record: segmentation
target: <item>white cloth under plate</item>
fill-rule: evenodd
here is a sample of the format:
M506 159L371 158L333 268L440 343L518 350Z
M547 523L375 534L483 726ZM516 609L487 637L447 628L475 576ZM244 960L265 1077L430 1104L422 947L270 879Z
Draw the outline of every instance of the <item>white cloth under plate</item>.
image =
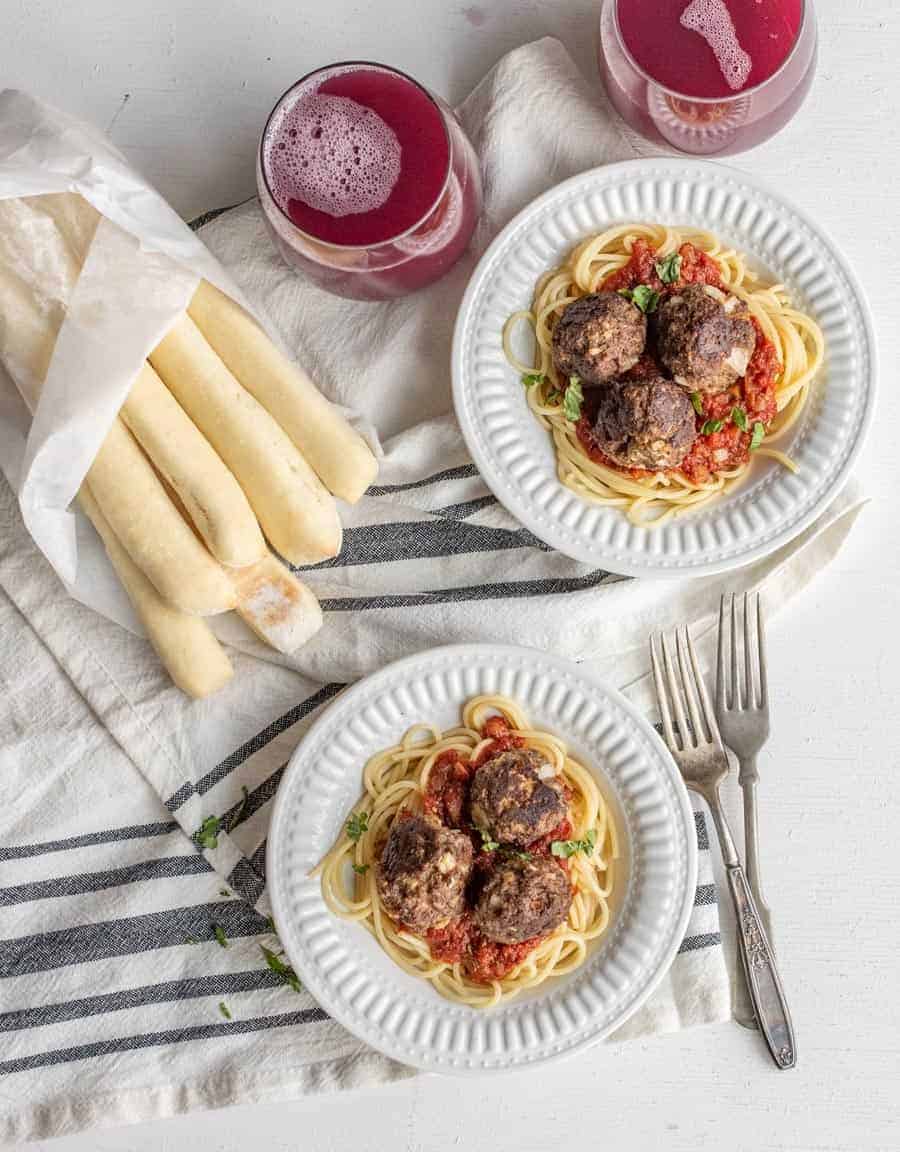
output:
M775 586L781 604L830 559L852 522L859 500L849 491L800 540L765 562L724 579L669 583L621 580L547 551L498 507L471 466L450 410L449 346L455 309L477 254L514 212L547 187L584 168L636 154L597 94L590 92L560 43L546 39L505 56L462 107L461 116L479 152L485 177L485 211L472 250L444 281L415 297L387 305L357 305L326 296L289 272L273 255L254 202L209 222L200 233L253 303L333 398L359 410L377 427L385 451L377 488L354 509L343 509L346 528L342 556L305 574L323 601L327 621L317 640L290 660L274 659L234 620L222 627L235 649L235 680L210 701L190 702L171 686L144 640L71 600L26 533L10 488L0 482L0 1138L10 1141L159 1117L193 1108L276 1098L402 1076L408 1071L366 1049L267 969L259 945L274 945L266 923L264 849L270 805L284 765L305 727L343 684L401 654L456 640L522 641L586 660L646 704L645 645L649 629L690 618L705 630L721 587ZM622 1032L631 1036L726 1019L730 1000L706 828L698 814L700 866L696 903L684 945L661 989ZM191 837L210 813L228 826L215 849L200 850Z

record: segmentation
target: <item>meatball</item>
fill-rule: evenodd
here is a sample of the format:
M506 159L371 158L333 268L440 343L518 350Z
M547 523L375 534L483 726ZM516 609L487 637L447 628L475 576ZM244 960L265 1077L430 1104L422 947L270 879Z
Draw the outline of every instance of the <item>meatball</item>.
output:
M636 305L615 292L601 292L584 296L574 301L565 308L554 327L552 340L553 360L559 372L566 376L576 375L586 384L600 384L626 371L637 362L645 347L647 332L646 316Z
M688 453L696 435L695 413L687 392L676 384L655 374L640 380L611 384L602 390L591 435L592 441L603 453L620 466L655 471L677 467Z
M537 857L527 860L515 859L503 864L495 870L483 887L474 910L474 918L477 926L485 937L499 943L518 943L550 932L565 921L572 899L572 889L566 872L550 857Z
M546 758L534 750L515 749L494 755L477 768L470 788L470 813L476 826L488 832L497 841L524 847L553 830L567 814L562 782L554 775Z
M443 827L435 816L426 815L395 819L376 869L376 886L383 907L392 918L418 932L442 925L463 911L465 889L472 868L473 850L469 837L463 833Z
M658 308L656 327L658 352L662 362L679 384L691 390L714 393L725 391L744 375L756 343L756 334L746 306L734 296L723 297L716 289L701 285L690 285L679 293L670 296Z

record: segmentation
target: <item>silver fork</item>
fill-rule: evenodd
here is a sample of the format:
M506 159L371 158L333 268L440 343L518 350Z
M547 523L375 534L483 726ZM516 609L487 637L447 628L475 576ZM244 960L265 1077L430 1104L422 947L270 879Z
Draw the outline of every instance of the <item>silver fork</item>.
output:
M770 942L774 946L770 909L762 896L760 876L756 787L758 779L757 755L769 736L770 724L763 619L760 597L756 595L755 604L746 592L743 599L743 637L741 643L736 596L723 595L720 604L716 688L716 717L724 744L734 752L739 762L739 784L742 790L747 878L763 925ZM755 1021L737 1013L739 1021L747 1026L755 1027ZM743 661L738 653L743 647ZM754 662L759 672L754 673Z
M687 628L682 626L675 633L678 675L665 636L650 638L651 661L665 739L688 787L702 796L710 809L717 832L734 904L739 945L750 995L760 1027L776 1065L785 1070L796 1064L796 1047L791 1019L771 948L746 879L719 796L719 784L728 772L728 763L715 718L714 712Z

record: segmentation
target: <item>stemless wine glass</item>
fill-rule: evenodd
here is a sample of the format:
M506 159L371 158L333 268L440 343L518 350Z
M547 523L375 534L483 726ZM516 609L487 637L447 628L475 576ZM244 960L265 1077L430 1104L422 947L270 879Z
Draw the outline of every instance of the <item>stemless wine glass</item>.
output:
M257 186L265 220L280 255L325 290L353 299L383 300L411 293L444 275L466 249L482 207L481 173L475 151L449 106L400 70L362 60L329 65L302 78L279 99L263 131L257 159Z
M702 39L697 25L716 5L723 16L725 30L731 38L729 64L736 54L745 59L749 70L751 58L733 36L730 10L740 11L746 20L760 19L761 2L776 8L784 0L716 0L700 8L701 16L686 24L685 15L699 6L686 0L673 0L657 5L653 22L637 18L639 0L602 0L597 48L598 63L611 101L624 120L645 138L691 154L731 154L753 148L780 130L798 110L810 87L815 72L817 36L812 0L799 0L800 19L792 44L772 72L753 83L724 94L702 95L692 92L695 62L679 61L677 38L681 27L690 28L699 46ZM631 46L644 35L658 55L657 75L652 75L654 50L638 54L629 48L628 37L623 34L623 17L631 17ZM663 16L668 16L677 35L666 41ZM702 45L711 63L718 59L710 45ZM645 57L640 64L635 55Z

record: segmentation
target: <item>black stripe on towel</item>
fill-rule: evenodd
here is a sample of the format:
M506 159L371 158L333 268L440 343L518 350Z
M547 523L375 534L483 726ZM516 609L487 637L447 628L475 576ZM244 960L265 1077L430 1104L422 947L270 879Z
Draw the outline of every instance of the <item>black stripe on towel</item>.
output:
M715 933L709 933L685 938L678 950L679 954L700 950L721 945L721 934L717 932Z
M341 552L336 557L311 565L291 568L296 573L422 559L438 559L451 556L519 549L532 547L547 552L553 550L525 529L512 530L469 524L463 521L443 518L432 521L390 522L344 529Z
M625 579L602 570L597 570L584 576L484 584L409 594L334 598L324 598L320 601L323 611L352 611L437 605L446 603L509 598L527 598L539 596L566 594L581 591Z
M455 520L461 520L487 507L496 505L498 501L492 495L483 497L431 510L431 514L449 518Z
M8 847L0 846L0 860L20 859L52 852L88 847L113 842L171 834L180 827L176 820L138 825L133 825L40 843Z
M297 1012L177 1029L103 1041L28 1056L0 1062L0 1075L31 1070L36 1068L153 1047L259 1031L267 1029L322 1021L329 1018L317 1007Z
M472 464L468 464L444 470L419 480L405 483L370 487L366 492L366 496L378 496L398 492L412 490L428 486L439 481L474 477L478 475L476 467Z
M0 906L7 906L45 899L84 894L142 881L198 874L213 870L202 855L193 854L145 861L121 868L102 871L60 876L0 889Z
M181 786L166 802L166 807L174 813L194 792L203 795L253 755L272 742L275 738L335 696L343 689L344 684L332 683L326 685L262 729L198 780L195 785L188 783Z
M0 941L0 977L16 976L104 959L197 942L216 941L214 926L219 925L228 939L252 936L269 931L267 921L242 900L225 900L215 903L172 909L133 917L76 926L70 928Z
M219 996L282 986L283 978L266 968L236 973L224 973L190 979L170 981L57 1003L16 1010L0 1014L0 1032L9 1032L35 1027L41 1027L66 1021L169 1002L174 1002L211 996Z

